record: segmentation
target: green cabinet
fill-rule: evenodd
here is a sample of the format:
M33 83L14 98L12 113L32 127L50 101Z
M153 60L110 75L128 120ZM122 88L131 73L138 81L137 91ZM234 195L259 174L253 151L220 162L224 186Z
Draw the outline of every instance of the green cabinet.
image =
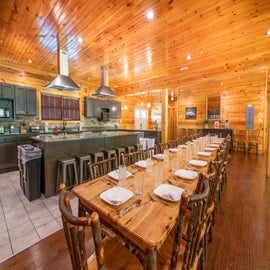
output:
M0 97L3 98L10 99L14 99L14 85L10 84L1 83L0 88Z
M96 118L100 118L102 109L108 109L109 111L109 118L121 118L121 103L117 101L107 100L93 98L87 97L85 99L85 117L92 118L90 117Z
M109 101L109 109L110 109L109 113L109 117L112 118L121 118L121 103L116 101Z
M101 101L99 99L86 97L85 100L85 117L90 118L100 118L101 116Z
M15 108L16 114L29 115L36 115L37 113L37 106L36 89L34 88L30 88L22 86L15 86L15 104L16 104Z

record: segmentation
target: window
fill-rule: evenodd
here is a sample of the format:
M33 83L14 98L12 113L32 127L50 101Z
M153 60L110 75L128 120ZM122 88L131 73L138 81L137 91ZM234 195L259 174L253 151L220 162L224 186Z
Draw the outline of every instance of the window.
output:
M80 101L81 100L72 98L57 96L41 94L41 110L42 114L41 116L42 120L80 120Z

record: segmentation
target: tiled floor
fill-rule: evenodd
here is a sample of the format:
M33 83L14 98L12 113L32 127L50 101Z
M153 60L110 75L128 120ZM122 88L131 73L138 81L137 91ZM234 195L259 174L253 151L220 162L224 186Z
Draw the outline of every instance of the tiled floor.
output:
M40 198L30 202L24 195L20 186L19 171L0 174L0 251L0 262L10 257L33 244L58 230L62 227L62 223L58 206L58 196L54 196L46 199L43 195ZM76 209L78 204L77 199L73 197L71 201L74 212L77 213Z

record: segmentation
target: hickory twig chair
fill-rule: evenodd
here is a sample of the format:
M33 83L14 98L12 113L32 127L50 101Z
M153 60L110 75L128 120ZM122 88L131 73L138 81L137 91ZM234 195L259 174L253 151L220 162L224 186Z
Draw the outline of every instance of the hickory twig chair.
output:
M128 166L129 165L134 164L134 163L143 159L142 155L142 151L140 150L138 151L137 151L129 153L122 153L120 157L120 164Z
M96 269L100 270L111 269L134 269L132 270L142 269L142 266L138 259L125 247L123 245L119 237L107 238L102 237L99 215L95 212L88 216L78 217L73 215L70 203L69 195L66 191L65 184L60 184L59 206L62 218L63 226L67 244L69 251L72 264L73 270L89 270ZM92 233L95 249L95 253L88 258L87 256L85 234L86 230L92 228Z
M209 185L208 180L204 180L201 193L188 196L187 199L181 197L178 220L177 222L179 229L176 227L169 236L162 247L158 256L158 269L162 270L169 269L171 270L176 269L195 269L199 266L204 270L205 264L204 235L206 231L206 215L209 192ZM185 211L185 223L183 231L181 232L183 225L181 222L183 218L181 211L182 207Z
M145 159L152 158L157 152L157 147L155 144L153 147L142 150L142 155L143 159Z
M90 162L88 163L89 169L90 180L103 176L114 170L118 168L117 157L115 156L104 160L92 163Z

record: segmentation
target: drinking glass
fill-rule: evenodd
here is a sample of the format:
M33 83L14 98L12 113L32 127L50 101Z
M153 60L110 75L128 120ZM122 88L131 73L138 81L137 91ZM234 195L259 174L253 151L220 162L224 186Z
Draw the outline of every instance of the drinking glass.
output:
M146 172L152 172L152 162L151 158L148 158L146 161Z
M144 178L143 175L139 174L136 174L133 179L134 181L134 194L137 195L142 195L143 193Z
M164 163L168 163L169 161L169 151L170 150L166 149L164 151Z
M163 166L156 166L155 169L155 187L156 187L162 183L163 181Z
M118 169L119 179L119 186L126 186L126 166L124 165L119 165L119 171Z

